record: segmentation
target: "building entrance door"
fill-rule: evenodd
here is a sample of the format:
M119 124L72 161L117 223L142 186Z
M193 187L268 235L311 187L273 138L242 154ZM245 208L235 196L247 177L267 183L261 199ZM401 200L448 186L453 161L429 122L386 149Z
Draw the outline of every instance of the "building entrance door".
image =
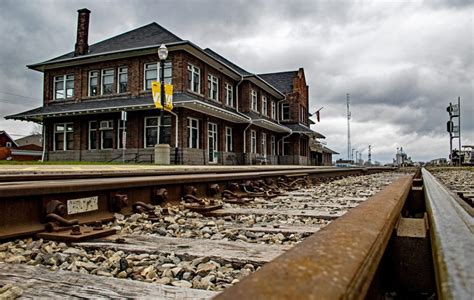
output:
M217 147L218 143L217 136L217 124L215 123L208 123L208 159L209 163L217 163Z

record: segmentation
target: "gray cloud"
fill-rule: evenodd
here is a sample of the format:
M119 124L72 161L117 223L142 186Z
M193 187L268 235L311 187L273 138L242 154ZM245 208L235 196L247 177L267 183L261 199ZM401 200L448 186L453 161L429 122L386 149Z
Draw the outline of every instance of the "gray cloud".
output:
M0 37L2 44L0 50L0 99L6 99L10 103L0 102L0 117L35 107L40 101L1 93L8 92L35 98L42 98L42 74L27 69L25 65L54 57L70 51L74 48L77 9L84 7L91 9L90 43L96 42L149 23L156 21L182 38L191 40L202 47L210 47L249 71L260 73L288 70L304 67L310 89L312 112L323 105L322 122L312 127L327 136L328 146L346 156L346 108L345 103L346 93L351 93L353 118L352 125L353 146L363 149L370 143L374 148L374 158L389 162L397 147L402 146L414 158L421 160L447 156L446 112L445 107L458 96L462 96L464 142L474 144L474 126L473 81L474 68L473 23L472 18L474 7L470 1L458 1L436 0L419 2L382 1L370 2L336 1L209 1L71 1L17 1L7 0L0 3ZM32 126L27 123L0 120L0 128L16 134L26 134Z

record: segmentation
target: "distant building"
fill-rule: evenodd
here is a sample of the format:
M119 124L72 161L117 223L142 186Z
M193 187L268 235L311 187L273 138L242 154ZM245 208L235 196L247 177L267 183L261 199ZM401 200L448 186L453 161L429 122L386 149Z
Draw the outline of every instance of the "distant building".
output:
M15 140L15 141L19 147L31 145L31 146L34 145L39 147L42 148L43 144L42 135L40 134L34 134L32 135L26 136Z
M434 159L429 162L428 165L435 166L445 166L449 163L448 162L446 158L437 158L439 159Z
M398 148L397 147L397 152L395 157L393 160L393 165L398 167L407 166L413 166L413 162L411 159L411 157L408 157L406 153L404 152L402 147Z
M4 131L0 131L0 160L18 160L22 161L29 160L40 160L42 157L42 149L41 142L37 146L38 142L38 138L41 141L41 135L38 136L34 135L22 138L18 140L13 140L10 135Z
M322 166L331 166L332 164L332 155L335 154L339 154L339 153L325 146L315 139L311 139L310 142L310 159L311 165Z

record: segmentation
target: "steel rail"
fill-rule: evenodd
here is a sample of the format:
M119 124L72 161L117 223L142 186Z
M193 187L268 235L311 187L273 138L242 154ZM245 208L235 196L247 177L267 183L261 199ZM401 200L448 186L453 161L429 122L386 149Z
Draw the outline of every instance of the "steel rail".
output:
M431 227L431 239L432 251L435 269L438 294L438 299L472 299L474 292L474 220L451 194L449 190L426 169L422 169L423 180L425 189L425 200Z
M361 299L365 297L388 243L403 206L412 186L412 176L402 176L384 189L327 226L238 283L215 297L215 299Z
M104 178L69 179L55 180L43 180L38 182L32 181L24 181L0 183L0 198L54 194L118 189L176 184L185 184L207 182L213 182L262 178L267 177L286 176L294 174L300 175L304 174L316 176L335 176L354 175L361 174L368 171L368 169L362 168L336 168L332 169L308 169L303 172L301 170L261 171L242 172L236 173L214 173L149 176L120 177ZM372 171L379 171L379 168Z

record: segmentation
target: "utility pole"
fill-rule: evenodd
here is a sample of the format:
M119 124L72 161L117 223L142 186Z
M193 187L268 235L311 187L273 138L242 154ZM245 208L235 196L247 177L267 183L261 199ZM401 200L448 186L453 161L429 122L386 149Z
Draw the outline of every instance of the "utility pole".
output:
M368 163L370 167L371 164L371 146L369 143L368 150Z
M347 146L348 160L352 159L353 155L352 153L352 156L350 155L351 151L351 146L350 127L350 121L351 117L350 106L350 98L349 93L346 94L347 108L347 138L348 138L347 142Z

